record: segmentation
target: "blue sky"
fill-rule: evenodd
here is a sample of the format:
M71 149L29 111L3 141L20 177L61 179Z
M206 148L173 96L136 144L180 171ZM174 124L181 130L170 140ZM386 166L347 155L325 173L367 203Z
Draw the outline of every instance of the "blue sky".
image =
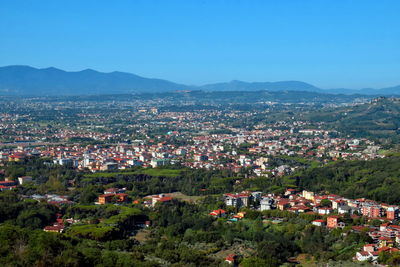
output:
M258 81L302 80L323 88L354 88L391 86L400 84L400 0L368 0L281 0L269 1L209 0L160 1L151 0L111 1L93 0L63 0L2 0L0 6L0 66L22 64L41 68L52 66L72 71L90 68L106 72L116 70L130 72L147 77L161 78L188 84L202 84L234 80Z

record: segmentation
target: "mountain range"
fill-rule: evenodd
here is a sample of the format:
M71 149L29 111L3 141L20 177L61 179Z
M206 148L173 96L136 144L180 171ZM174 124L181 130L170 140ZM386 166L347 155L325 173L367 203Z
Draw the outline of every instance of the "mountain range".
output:
M40 69L28 66L17 65L0 67L0 94L5 95L29 95L33 96L56 95L80 95L103 94L143 93L166 92L188 90L219 91L257 91L261 90L272 91L302 91L333 94L350 94L373 95L400 95L400 85L392 87L377 89L367 88L358 90L350 89L322 89L310 84L299 81L257 82L246 82L234 80L230 82L209 84L200 86L187 85L175 83L167 80L142 77L134 74L118 71L107 73L97 71L89 69L73 72L61 70L53 67Z

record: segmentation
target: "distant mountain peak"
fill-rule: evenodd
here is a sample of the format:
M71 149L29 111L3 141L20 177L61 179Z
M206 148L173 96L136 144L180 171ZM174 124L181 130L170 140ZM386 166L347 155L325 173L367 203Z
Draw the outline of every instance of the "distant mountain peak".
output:
M146 78L138 75L125 72L115 71L107 73L98 71L91 69L86 69L79 71L66 71L54 67L42 68L40 69L25 65L14 65L8 66L0 67L0 92L4 94L25 95L72 95L105 94L136 93L142 93L165 92L195 90L212 91L298 91L315 92L331 94L357 94L380 95L400 95L400 86L391 87L380 89L363 89L359 90L341 89L332 89L324 90L306 82L291 80L287 81L267 82L248 82L236 80L199 86L184 85L160 79L150 78Z
M98 72L98 71L88 68L86 69L79 71L81 72Z
M28 95L70 95L105 94L133 93L154 92L162 92L187 89L187 86L160 79L149 79L138 76L134 74L119 72L107 73L101 72L91 69L87 69L79 71L65 71L52 67L40 69L28 66L6 66L0 68L0 90L3 94Z

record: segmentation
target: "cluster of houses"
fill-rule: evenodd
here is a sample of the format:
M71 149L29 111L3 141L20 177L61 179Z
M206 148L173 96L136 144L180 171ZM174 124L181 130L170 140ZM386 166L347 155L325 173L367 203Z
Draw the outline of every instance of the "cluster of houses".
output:
M228 215L227 211L226 211L222 209L216 209L218 210L214 210L208 214L216 218L225 217L229 216ZM237 221L242 219L246 216L246 212L245 212L241 211L243 212L238 212L238 213L233 215L228 218L228 222L237 222Z
M399 218L400 212L400 207L398 206L381 203L363 198L355 199L351 199L332 194L326 195L318 195L313 192L304 190L301 193L294 189L287 189L284 195L264 194L261 192L251 192L247 191L239 193L228 193L223 195L226 206L233 206L237 208L248 207L252 204L257 203L257 208L261 211L273 209L285 210L291 212L297 213L312 212L321 215L329 215L334 213L340 215L347 214L354 215L352 214L361 215L370 218L386 220L392 221Z
M293 128L289 130L273 129L247 131L235 129L235 133L229 134L193 135L186 133L184 137L192 142L190 144L178 145L174 143L168 143L168 139L157 143L154 139L135 140L130 144L123 144L107 146L95 145L54 145L50 146L38 145L34 148L21 145L16 148L8 148L0 151L0 156L3 161L21 161L32 155L52 158L54 163L81 169L88 169L94 172L131 168L136 166L151 167L158 167L179 162L190 168L227 169L238 173L242 168L251 167L255 176L280 176L292 173L296 170L297 166L291 166L283 164L279 166L270 165L269 157L282 155L287 156L298 156L317 160L330 159L372 159L384 156L377 153L380 148L368 139L340 138L329 137L329 131ZM178 131L171 131L165 136L170 137L177 137L184 136ZM245 151L240 147L246 143Z
M17 180L12 180L6 177L4 181L0 181L0 191L10 190L15 189L18 185L22 185L32 181L32 177L30 176L21 176L23 177L18 177Z
M172 201L173 197L171 194L167 194L161 193L163 194L151 195L144 197L144 200L142 204L147 207L155 207L157 203L163 203Z
M369 225L362 225L352 226L351 230L355 232L365 231L372 239L374 242L363 247L362 251L358 252L355 259L362 261L367 260L376 261L379 253L383 251L391 253L399 251L395 244L400 244L400 226L393 223L400 218L400 207L395 205L390 205L363 198L355 199L351 199L332 194L326 195L318 195L313 192L304 190L301 193L294 189L287 189L283 195L263 194L260 192L251 192L247 191L239 193L228 193L223 195L224 199L226 205L238 208L247 207L257 209L261 211L273 209L278 209L284 211L292 212L297 214L302 213L319 214L324 219L317 219L311 222L314 226L325 227L332 229L346 227L344 217L347 213L350 218L359 218L363 215L368 221L377 220L382 222L379 228ZM209 214L216 217L226 216L225 210L215 210Z
M61 214L57 214L57 218L55 222L51 225L47 226L45 226L43 230L46 232L55 232L60 233L64 232L65 228L64 221L61 217L63 216Z
M373 241L372 243L364 245L360 251L356 253L355 259L359 261L369 261L375 263L377 262L379 254L382 252L391 253L398 252L400 251L396 245L400 243L400 225L393 225L390 223L383 223L378 227L366 226L362 227L352 226L356 232L361 230L366 231Z
M73 204L74 202L70 200L68 196L55 194L46 194L44 195L34 194L28 197L29 198L39 201L45 201L48 203L56 206Z

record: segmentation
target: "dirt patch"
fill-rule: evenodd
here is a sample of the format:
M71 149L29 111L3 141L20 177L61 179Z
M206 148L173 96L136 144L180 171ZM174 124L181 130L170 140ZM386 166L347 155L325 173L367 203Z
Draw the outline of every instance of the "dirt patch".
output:
M316 263L314 258L311 256L307 254L300 254L294 259L299 262L300 262L301 266L310 267L317 267L317 263Z
M140 229L134 237L135 239L141 243L142 243L148 240L150 232L149 230L143 229L141 231Z

